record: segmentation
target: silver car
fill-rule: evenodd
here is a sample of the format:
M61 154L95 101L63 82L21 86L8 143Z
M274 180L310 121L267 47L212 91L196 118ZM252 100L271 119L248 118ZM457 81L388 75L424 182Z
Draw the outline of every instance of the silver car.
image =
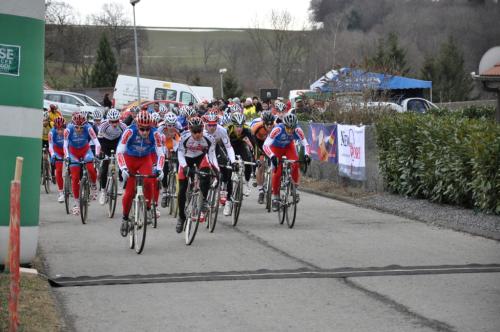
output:
M63 91L45 90L44 93L43 107L46 109L49 109L50 105L53 104L57 105L62 114L66 116L71 116L75 112L82 112L90 113L97 109L100 109L104 111L104 107L103 107L96 101L90 97L83 94Z

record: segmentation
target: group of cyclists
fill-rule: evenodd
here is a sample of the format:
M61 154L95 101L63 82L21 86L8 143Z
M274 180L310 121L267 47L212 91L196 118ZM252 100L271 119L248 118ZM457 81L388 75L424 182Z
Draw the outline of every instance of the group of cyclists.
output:
M289 160L298 160L296 141L304 147L304 162L309 163L309 146L293 109L278 100L258 112L253 109L253 119L247 119L248 100L243 104L235 99L228 103L224 102L205 103L194 106L176 106L156 103L154 107L133 107L124 113L112 108L104 112L97 109L90 114L83 112L73 113L69 124L53 104L44 114L44 144L49 151L59 192L58 201L64 203L63 184L63 163L69 165L74 203L71 211L73 215L79 215L79 185L81 164L87 167L90 180L91 199L97 199L104 206L106 199L107 164L114 151L124 186L122 205L123 216L120 231L122 237L128 234L129 216L135 191L135 174L144 175L144 194L149 212L158 218L161 214L157 206L166 206L167 196L165 177L170 172L177 171L179 212L175 232L182 233L186 219L185 211L188 180L197 171L215 173L227 192L223 213L226 217L232 214L232 173L244 166L244 195L249 196L251 179L253 173L258 191L258 204L264 204L264 164L272 165L272 208L275 212L279 207L281 167L280 161L284 156ZM202 211L208 208L207 195L211 184L209 177L201 177L200 188L203 198ZM293 182L299 184L299 166L294 162L291 173ZM93 162L96 158L102 161L99 173L99 178ZM159 205L160 193L157 182L161 183L164 189ZM245 164L237 163L237 159L244 160Z

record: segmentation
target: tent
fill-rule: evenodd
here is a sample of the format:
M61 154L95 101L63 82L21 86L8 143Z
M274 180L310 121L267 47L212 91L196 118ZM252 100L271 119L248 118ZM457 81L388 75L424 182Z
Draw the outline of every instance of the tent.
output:
M378 90L395 90L418 89L432 89L432 82L404 77L378 73L368 72L358 69L342 68L338 70L331 70L311 85L309 89L319 92L341 92L362 91L367 89Z

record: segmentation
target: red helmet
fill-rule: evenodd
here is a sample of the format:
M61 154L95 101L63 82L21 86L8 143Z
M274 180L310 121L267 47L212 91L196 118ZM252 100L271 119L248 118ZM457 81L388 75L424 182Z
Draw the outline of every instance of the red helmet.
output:
M51 111L53 111L57 110L58 106L57 108L57 105L53 104L49 104L51 105L49 106Z
M86 116L79 112L74 112L72 116L72 120L75 125L80 126L86 123Z
M151 124L151 117L149 113L145 111L140 111L135 120L138 126L150 126Z
M202 117L203 121L207 124L217 124L218 122L218 117L217 113L209 111Z
M56 117L58 118L54 119L54 124L55 128L59 129L64 128L66 123L65 124L65 119L62 117Z

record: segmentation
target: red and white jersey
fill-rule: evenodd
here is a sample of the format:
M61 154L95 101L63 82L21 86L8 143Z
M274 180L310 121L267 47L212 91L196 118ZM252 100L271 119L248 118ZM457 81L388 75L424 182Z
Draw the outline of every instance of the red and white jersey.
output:
M187 164L185 157L194 158L198 157L202 155L206 155L210 164L214 166L218 169L219 168L215 152L215 141L213 137L205 132L204 131L203 135L200 140L195 140L191 135L191 131L186 131L182 133L180 144L178 148L178 158L180 167L185 167Z

